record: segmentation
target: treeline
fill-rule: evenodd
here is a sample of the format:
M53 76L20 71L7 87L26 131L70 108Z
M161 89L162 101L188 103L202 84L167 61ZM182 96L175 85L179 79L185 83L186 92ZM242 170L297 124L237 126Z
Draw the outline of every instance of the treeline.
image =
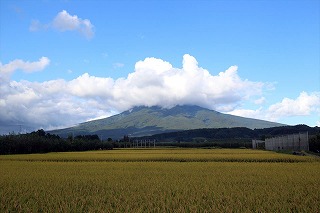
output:
M251 129L243 127L228 128L206 129L197 129L163 133L150 136L140 137L134 139L139 140L150 140L150 139L158 141L157 145L165 145L185 147L207 147L216 146L224 148L236 148L243 147L252 148L251 139L257 139L264 140L267 138L278 136L291 134L295 134L301 132L309 132L309 145L310 151L320 152L320 127L310 127L306 125L297 125L295 126L290 126L276 127L261 129Z
M252 148L252 144L251 140L241 139L235 139L225 140L227 139L221 140L211 140L209 141L205 139L201 139L200 141L199 139L191 142L157 142L157 146L173 147L190 148Z
M102 149L112 149L116 144L110 139L106 141L101 141L97 135L93 135L75 136L77 137L70 136L67 138L60 138L59 136L48 133L41 129L40 130L25 134L19 134L17 135L13 134L0 136L0 154L18 154L41 153L54 152L77 151L97 150Z
M46 133L43 129L25 134L13 134L0 136L0 154L18 154L41 153L54 152L77 151L82 151L132 147L139 146L143 147L143 141L155 141L157 146L195 147L210 147L233 148L238 148L243 147L248 148L252 147L251 139L258 139L263 140L266 138L282 135L292 134L309 131L309 150L315 152L320 153L320 127L309 127L305 125L298 125L296 126L289 126L260 129L251 129L239 127L235 128L205 129L198 129L173 132L158 134L150 136L130 138L127 134L120 140L114 141L110 138L102 142L97 135L79 135L74 137L70 135L66 138L62 138L57 135Z
M151 136L139 137L135 139L155 139L158 141L192 142L196 141L201 138L205 140L238 139L259 139L263 140L266 138L283 135L299 133L300 132L309 132L309 135L315 135L320 133L320 127L310 127L306 125L298 125L294 126L289 126L277 127L261 129L251 129L243 127L225 128L211 128L201 129L187 130L172 132L163 133L157 134Z

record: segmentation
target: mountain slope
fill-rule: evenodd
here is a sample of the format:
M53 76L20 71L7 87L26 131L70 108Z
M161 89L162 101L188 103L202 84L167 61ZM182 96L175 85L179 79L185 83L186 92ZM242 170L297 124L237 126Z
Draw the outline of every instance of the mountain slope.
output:
M65 129L51 131L52 133L60 135L64 137L71 134L77 135L82 134L97 134L103 137L119 138L125 135L137 136L150 135L158 133L180 130L197 129L204 128L245 127L253 129L256 128L266 128L270 127L283 126L282 124L236 116L220 113L216 111L207 109L197 106L176 106L170 109L161 108L156 106L152 107L136 107L132 109L111 117L82 123L77 126Z

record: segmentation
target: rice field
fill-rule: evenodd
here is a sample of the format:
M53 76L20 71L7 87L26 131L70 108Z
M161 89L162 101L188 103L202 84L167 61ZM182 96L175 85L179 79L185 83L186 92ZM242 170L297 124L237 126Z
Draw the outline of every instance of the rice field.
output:
M119 150L21 155L0 155L0 212L319 212L320 206L320 161L316 158L305 156L297 156L259 150L223 149L119 149Z

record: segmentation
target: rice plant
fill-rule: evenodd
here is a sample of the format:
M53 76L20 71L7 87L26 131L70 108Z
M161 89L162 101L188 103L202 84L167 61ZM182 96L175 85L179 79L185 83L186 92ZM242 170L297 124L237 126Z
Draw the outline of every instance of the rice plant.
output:
M318 189L320 177L320 162L316 159L303 156L296 156L256 150L225 150L179 149L134 150L122 150L70 153L53 153L38 155L26 155L0 156L0 212L317 212L320 208L320 193Z

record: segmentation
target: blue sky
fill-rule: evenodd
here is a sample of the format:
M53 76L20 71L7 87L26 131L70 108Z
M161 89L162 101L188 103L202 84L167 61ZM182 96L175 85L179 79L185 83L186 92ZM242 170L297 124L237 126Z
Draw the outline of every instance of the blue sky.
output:
M303 123L311 126L320 125L320 2L316 0L274 1L149 1L76 1L60 0L27 1L1 0L0 5L0 106L1 112L0 125L5 126L23 125L32 128L53 128L67 126L93 119L109 116L137 105L159 105L165 107L170 107L176 104L196 104L223 112L243 116L275 121L291 125Z

